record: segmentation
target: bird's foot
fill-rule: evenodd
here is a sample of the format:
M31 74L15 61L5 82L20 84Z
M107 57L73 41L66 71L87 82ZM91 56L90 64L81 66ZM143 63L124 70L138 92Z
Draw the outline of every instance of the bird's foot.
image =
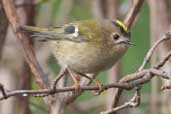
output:
M78 81L76 81L73 86L75 87L75 92L76 94L81 92L82 90L80 84L80 82Z
M74 85L73 86L75 87L75 91L76 93L80 93L81 91L80 82L80 78L77 73L76 73L69 68L68 67L68 71L70 75L74 82Z
M95 83L97 87L98 87L100 88L96 91L94 91L92 92L94 96L95 94L96 96L101 94L105 89L104 85L99 81L86 75L87 74L79 73L80 75L88 79L89 80L91 81L89 82L94 82Z
M94 79L93 80L94 82L99 89L97 91L93 91L93 94L96 96L101 94L105 89L104 85L99 81Z

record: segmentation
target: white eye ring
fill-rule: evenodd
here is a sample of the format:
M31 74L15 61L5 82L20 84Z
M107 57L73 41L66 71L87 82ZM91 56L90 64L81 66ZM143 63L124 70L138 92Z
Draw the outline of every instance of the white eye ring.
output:
M114 33L112 36L112 37L114 40L118 40L120 37L121 36L117 33Z

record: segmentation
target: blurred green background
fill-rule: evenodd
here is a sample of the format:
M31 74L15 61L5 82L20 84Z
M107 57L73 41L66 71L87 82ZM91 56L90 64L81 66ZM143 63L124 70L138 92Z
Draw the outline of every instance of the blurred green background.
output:
M134 72L140 65L141 64L146 53L149 48L150 43L149 38L150 35L149 30L149 9L147 3L145 3L142 8L138 17L135 24L132 29L132 40L136 45L137 46L132 46L128 51L126 55L122 58L122 75L123 75ZM45 26L57 25L56 19L57 20L60 13L60 7L62 0L46 0L46 1L36 7L36 20L37 24L41 25L41 21L39 17L40 16L42 12L48 12L48 18L47 16L42 19L47 21L47 25ZM72 21L79 20L92 19L90 0L75 0L73 7L69 16L69 22ZM48 62L50 67L54 73L55 74L57 74L59 70L59 66L54 62L55 60L51 57ZM85 92L84 94L80 96L77 100L78 102L84 100L88 99L93 96L88 92ZM33 105L31 105L31 107L33 114L45 114L45 112L37 108ZM35 104L42 104L43 102L41 98L31 98L31 101ZM106 72L102 72L98 78L100 80L105 83L106 81ZM147 84L142 88L143 93L147 93L148 94L150 90L150 86L151 85ZM121 7L127 4L128 0L120 0L120 7ZM143 104L138 108L142 108L145 112L146 108ZM124 94L131 94L134 92L127 91L129 92L124 92ZM94 113L94 111L89 111L92 112L88 114ZM48 19L43 19L46 18Z

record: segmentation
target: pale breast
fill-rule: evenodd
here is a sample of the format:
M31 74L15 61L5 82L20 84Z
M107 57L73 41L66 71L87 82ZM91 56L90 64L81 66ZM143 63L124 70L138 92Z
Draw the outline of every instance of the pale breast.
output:
M115 52L109 51L104 50L104 48L95 47L95 46L87 44L88 43L75 43L67 41L59 41L61 42L51 43L51 45L54 51L53 52L60 65L63 67L69 66L72 69L77 72L86 73L92 73L101 71L109 68L120 58L121 54Z

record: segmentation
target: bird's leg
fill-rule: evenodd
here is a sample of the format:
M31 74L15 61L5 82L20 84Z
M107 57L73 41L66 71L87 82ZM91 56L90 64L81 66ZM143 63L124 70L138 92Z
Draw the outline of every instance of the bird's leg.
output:
M52 85L51 91L51 95L52 93L53 95L56 90L56 86L60 79L65 76L68 70L67 68L62 68L59 73L58 76L57 75Z
M68 71L70 75L74 82L74 85L76 89L76 92L80 92L81 90L80 83L80 79L77 73L76 73L69 68L68 67Z
M98 88L99 86L99 90L97 91L93 91L94 96L95 95L99 95L105 90L104 86L101 82L96 79L90 77L85 74L81 73L79 73L80 75L90 80L90 81L95 83Z
M95 78L94 81L97 87L99 87L99 90L97 91L93 91L93 94L96 96L100 95L105 89L103 84L101 84L103 83L97 80Z
M53 83L53 88L55 91L56 87L56 86L59 80L64 76L65 76L68 70L67 68L62 68L59 73L58 75L55 79Z

